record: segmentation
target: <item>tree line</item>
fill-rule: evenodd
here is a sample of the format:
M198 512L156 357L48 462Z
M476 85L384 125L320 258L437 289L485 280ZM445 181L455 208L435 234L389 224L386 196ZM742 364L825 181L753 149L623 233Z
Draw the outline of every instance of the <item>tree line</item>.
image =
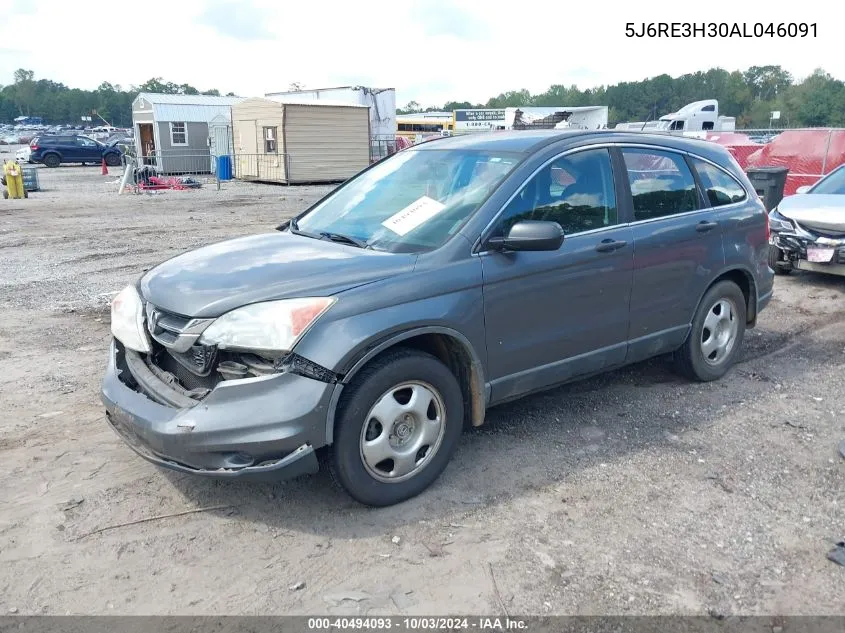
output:
M161 77L153 78L138 86L130 86L125 89L119 85L104 82L95 90L72 89L60 83L45 79L36 80L32 70L18 69L14 74L14 83L6 86L0 86L0 121L10 122L19 116L42 117L45 122L56 124L79 124L83 116L93 116L92 125L101 124L100 117L117 127L132 127L132 103L139 92L149 92L175 94L220 96L220 91L216 89L202 91L188 84L178 84L164 81ZM226 96L235 96L231 92Z
M483 105L464 101L451 101L440 107L424 107L413 101L396 112L406 113L473 108L497 108L527 106L569 106L608 105L610 126L620 122L653 120L678 109L691 102L704 99L718 99L720 115L735 116L738 128L769 128L772 111L779 111L782 117L772 124L778 127L792 127L845 126L845 84L819 68L799 82L779 65L765 66L753 66L744 71L729 71L719 68L687 74L674 78L665 74L643 80L581 90L575 85L567 86L556 84L543 93L533 94L524 89L505 92L489 99Z
M459 109L476 107L497 108L525 106L567 106L608 105L610 123L656 119L693 101L711 98L718 99L720 114L737 117L737 127L769 127L771 111L781 111L781 119L775 123L781 127L845 126L845 84L820 68L799 82L780 66L754 66L744 71L729 71L719 68L687 74L674 78L665 74L643 80L581 90L576 86L553 85L544 93L532 94L526 89L505 92L480 104L463 101L451 101L438 107L424 107L413 101L397 111L404 113ZM19 116L38 116L51 123L79 123L82 116L90 116L95 112L116 127L129 127L132 119L131 104L139 92L197 95L221 95L218 89L202 91L188 84L175 84L158 77L128 88L104 81L96 90L72 89L60 83L45 79L36 80L32 70L19 69L14 74L14 83L0 87L0 121L9 122Z

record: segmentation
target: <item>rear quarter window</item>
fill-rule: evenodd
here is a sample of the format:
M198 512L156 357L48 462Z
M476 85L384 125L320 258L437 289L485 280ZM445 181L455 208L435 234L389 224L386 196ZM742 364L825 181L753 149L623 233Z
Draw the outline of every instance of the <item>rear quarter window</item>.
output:
M747 197L746 191L736 179L725 171L715 165L693 157L692 161L702 186L709 202L712 207L717 207L744 201Z

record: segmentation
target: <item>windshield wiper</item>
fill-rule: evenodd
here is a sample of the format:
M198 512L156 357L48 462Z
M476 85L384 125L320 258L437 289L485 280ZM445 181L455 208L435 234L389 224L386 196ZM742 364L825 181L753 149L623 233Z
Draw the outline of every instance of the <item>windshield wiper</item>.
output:
M285 220L274 228L279 231L283 231L287 229L293 232L298 228L297 223L295 218L292 218Z
M334 241L346 243L365 249L371 248L371 246L364 240L343 234L331 232L321 232L318 234L324 238Z
M294 234L319 239L327 239L333 241L345 243L364 249L370 249L373 247L364 240L338 233L332 232L321 232L314 234L304 231L299 230L296 218L291 218L278 226L276 229L282 231L286 229Z
M286 220L276 227L277 230L282 231L287 230L292 234L310 237L316 239L320 239L320 235L316 235L303 231L299 230L298 224L296 218L291 218Z

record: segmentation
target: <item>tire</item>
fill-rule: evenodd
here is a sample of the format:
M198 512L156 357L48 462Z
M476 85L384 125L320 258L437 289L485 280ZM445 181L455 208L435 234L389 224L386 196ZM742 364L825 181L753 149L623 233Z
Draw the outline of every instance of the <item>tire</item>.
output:
M416 350L400 348L387 352L362 369L342 396L328 461L333 479L353 498L362 504L379 507L393 505L418 495L434 482L445 468L457 447L463 426L463 396L457 379L445 365L433 356ZM410 406L410 393L415 393L420 404L415 412ZM402 454L409 458L404 463L390 458ZM395 443L405 443L405 450L395 450ZM386 456L381 462L379 452Z
M118 167L121 163L121 159L119 155L115 153L106 154L105 159L107 166L112 167Z
M769 245L768 262L769 267L778 275L786 275L790 273L793 268L792 264L784 259L783 252L781 249L773 245Z
M54 168L58 167L61 163L61 158L56 154L52 153L44 156L42 160L44 165L50 168Z
M719 379L730 369L741 347L746 327L746 299L739 287L734 282L725 280L717 283L708 290L703 297L693 320L691 330L683 346L674 353L675 361L678 372L692 380L705 382Z

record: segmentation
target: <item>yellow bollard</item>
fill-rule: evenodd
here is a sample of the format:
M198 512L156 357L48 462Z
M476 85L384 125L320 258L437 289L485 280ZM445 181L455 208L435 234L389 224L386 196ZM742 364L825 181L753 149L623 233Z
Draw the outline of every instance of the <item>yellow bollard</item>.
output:
M29 197L24 187L21 165L14 161L6 161L3 167L6 188L3 192L4 199L19 199Z

